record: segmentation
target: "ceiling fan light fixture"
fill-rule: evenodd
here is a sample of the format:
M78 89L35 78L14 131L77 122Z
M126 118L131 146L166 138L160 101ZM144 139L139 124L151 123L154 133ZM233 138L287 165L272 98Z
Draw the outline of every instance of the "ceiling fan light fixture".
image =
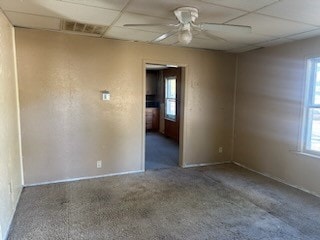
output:
M184 29L186 30L181 30L179 33L178 38L180 43L187 45L188 44L192 41L192 34L190 30L191 29Z

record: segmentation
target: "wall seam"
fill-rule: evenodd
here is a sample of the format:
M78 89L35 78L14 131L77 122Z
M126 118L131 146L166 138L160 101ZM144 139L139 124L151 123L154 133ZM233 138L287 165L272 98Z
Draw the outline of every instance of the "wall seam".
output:
M320 196L318 193L308 190L301 186L291 184L287 182L281 178L273 176L270 174L261 172L253 169L242 164L237 162L232 162L236 165L243 168L255 173L263 176L273 180L291 187L297 189L306 193L314 196L320 198Z
M237 100L238 82L238 71L239 55L236 55L235 66L235 74L234 79L235 77L234 84L233 101L233 116L232 123L231 146L231 161L234 161L234 155L235 139L236 135L235 137L236 119L236 104Z
M19 142L20 167L21 175L21 183L23 187L24 181L23 162L22 148L21 129L21 122L20 107L19 88L18 77L17 62L16 47L15 32L15 28L13 28L13 46L14 60L15 78L16 93L17 109L17 122L18 126Z

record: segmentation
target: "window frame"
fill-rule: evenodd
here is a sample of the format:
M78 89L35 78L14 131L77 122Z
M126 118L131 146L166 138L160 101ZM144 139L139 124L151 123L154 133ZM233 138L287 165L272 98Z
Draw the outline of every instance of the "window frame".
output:
M314 101L315 97L315 90L317 79L317 69L316 65L320 63L320 57L315 57L313 58L308 58L307 61L307 69L306 80L305 93L304 106L302 130L302 140L301 149L303 153L310 154L318 156L320 156L320 151L314 150L311 149L311 144L312 124L312 117L310 117L312 109L319 109L320 111L320 103L315 105Z
M165 90L164 98L165 106L165 119L168 120L175 122L176 122L177 116L177 80L176 76L168 76L170 77L165 77L165 82L164 86ZM170 80L175 80L175 98L171 98L167 97L167 81L169 81ZM174 100L175 104L175 115L173 115L167 114L167 100Z

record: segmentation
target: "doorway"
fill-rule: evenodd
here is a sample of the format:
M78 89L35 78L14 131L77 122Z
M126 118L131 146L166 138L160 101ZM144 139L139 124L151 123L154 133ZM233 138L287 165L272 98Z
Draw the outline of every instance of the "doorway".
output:
M145 67L145 140L145 170L170 168L179 166L182 159L180 155L181 150L180 148L181 116L182 108L181 104L182 96L182 85L183 81L182 77L184 69L182 67L170 65L152 64L146 64Z

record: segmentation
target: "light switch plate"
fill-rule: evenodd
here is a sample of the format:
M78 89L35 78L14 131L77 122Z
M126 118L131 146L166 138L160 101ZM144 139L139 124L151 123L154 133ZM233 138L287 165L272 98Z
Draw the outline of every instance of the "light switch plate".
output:
M105 101L109 101L110 99L110 93L108 92L106 92L102 94L102 100Z

